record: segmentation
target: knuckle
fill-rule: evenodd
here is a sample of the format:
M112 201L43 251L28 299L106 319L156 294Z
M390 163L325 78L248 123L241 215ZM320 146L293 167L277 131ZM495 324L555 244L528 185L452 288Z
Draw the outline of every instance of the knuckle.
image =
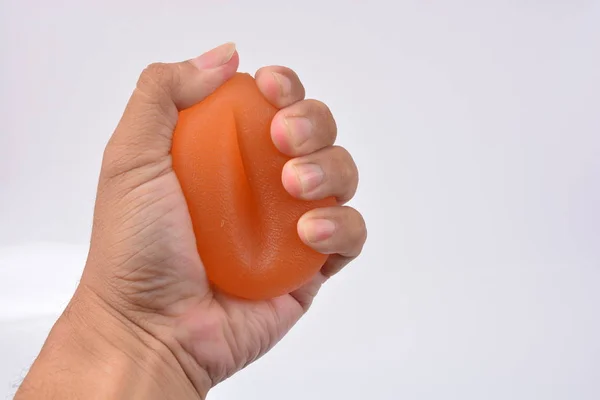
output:
M333 157L335 161L335 166L337 173L340 178L342 183L346 185L349 184L354 184L358 179L358 170L353 158L349 151L343 147L339 146L334 146L333 151L335 152L335 156Z
M132 109L136 111L129 113L125 123L135 127L140 130L155 129L160 132L167 131L172 128L173 122L176 118L177 109L172 97L177 95L177 91L180 86L180 79L179 68L177 64L156 63L152 63L145 68L140 75L132 99L134 99ZM155 118L158 114L159 118Z
M298 75L294 70L288 67L279 65L275 65L270 67L266 67L265 70L269 70L270 72L274 72L284 76L290 80L292 84L293 89L298 90L305 90Z
M319 100L315 99L307 99L306 101L309 108L319 113L325 114L329 112L330 112L329 107L323 102Z
M345 147L337 145L333 146L332 147L333 151L335 152L336 156L341 162L348 163L353 163L352 157L350 153Z
M157 90L163 91L167 91L176 84L176 75L173 65L165 63L151 63L142 72L139 77L137 87L144 92L153 92Z
M292 84L293 92L295 92L296 97L301 99L305 97L306 93L304 85L303 85L301 80L295 71L289 68L284 67L286 72L286 74L289 78Z
M340 235L338 238L339 253L347 257L356 257L361 253L366 241L367 233L365 221L360 212L349 206L343 206L339 208L338 220L341 227Z
M362 247L366 240L367 236L367 229L365 220L361 213L355 209L351 207L345 207L349 212L349 222L353 228L351 231L352 241L355 246Z
M299 80L298 76L295 71L291 68L284 65L271 65L261 68L261 69L281 74L286 76L286 77L295 79Z
M334 117L332 112L329 106L323 102L319 100L314 100L314 107L318 110L319 114L323 116L326 119L333 121Z
M321 122L325 121L334 122L334 118L332 113L328 105L323 102L319 100L313 99L307 100L309 112L314 113L317 118L321 120Z
M318 100L308 100L311 102L309 108L314 114L315 119L317 120L317 124L323 127L322 132L328 140L329 142L333 143L337 136L337 125L335 119L331 110L328 105Z

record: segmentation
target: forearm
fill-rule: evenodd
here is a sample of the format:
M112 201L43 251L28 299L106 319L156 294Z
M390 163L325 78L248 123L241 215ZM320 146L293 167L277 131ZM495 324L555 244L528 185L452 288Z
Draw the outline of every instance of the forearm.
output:
M122 320L109 309L98 304L87 297L76 295L73 300L53 328L36 360L16 395L15 400L76 399L125 399L129 400L140 399L148 400L157 399L203 399L207 391L196 389L168 348L135 325Z

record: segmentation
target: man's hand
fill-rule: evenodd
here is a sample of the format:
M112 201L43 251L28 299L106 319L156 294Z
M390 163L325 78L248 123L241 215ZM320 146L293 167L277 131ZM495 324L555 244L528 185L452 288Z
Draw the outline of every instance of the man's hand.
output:
M293 293L266 301L254 302L234 298L212 290L207 280L196 247L192 225L182 190L173 171L170 153L172 135L179 111L200 101L233 76L238 67L239 57L232 44L225 44L195 59L179 63L150 65L142 74L120 122L106 148L99 182L90 252L79 287L70 305L57 323L16 398L121 398L125 399L204 398L209 389L260 357L279 341L307 310L322 284L360 253L366 238L365 222L357 211L344 205L356 192L359 173L348 151L334 145L337 133L334 119L326 105L316 100L304 100L305 91L296 74L285 67L264 67L256 73L257 85L267 99L280 110L272 122L271 137L279 151L293 157L282 170L282 183L290 194L301 199L320 199L335 195L339 206L309 211L298 222L298 233L306 244L329 256L321 271L305 286Z

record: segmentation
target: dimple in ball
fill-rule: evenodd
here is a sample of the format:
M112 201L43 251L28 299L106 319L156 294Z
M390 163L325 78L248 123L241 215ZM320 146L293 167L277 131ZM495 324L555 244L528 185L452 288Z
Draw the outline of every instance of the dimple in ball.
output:
M332 206L336 201L332 198L316 201L305 201L293 198L284 188L281 181L282 168L289 158L281 153L273 144L270 133L271 122L278 110L265 99L251 75L238 73L201 102L180 112L173 138L172 151L173 167L180 183L189 209L199 253L211 285L228 294L252 300L268 299L292 292L310 280L321 268L327 256L316 252L301 241L297 231L297 222L304 213L314 208Z

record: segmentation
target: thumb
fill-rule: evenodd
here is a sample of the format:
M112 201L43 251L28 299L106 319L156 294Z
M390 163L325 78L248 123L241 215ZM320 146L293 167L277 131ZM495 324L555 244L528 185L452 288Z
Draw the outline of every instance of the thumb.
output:
M196 58L176 63L152 63L141 73L135 89L127 105L122 117L105 150L103 170L110 175L117 175L161 160L169 154L173 130L177 122L178 111L189 107L205 98L235 74L239 64L239 58L234 43L226 43L207 52Z

